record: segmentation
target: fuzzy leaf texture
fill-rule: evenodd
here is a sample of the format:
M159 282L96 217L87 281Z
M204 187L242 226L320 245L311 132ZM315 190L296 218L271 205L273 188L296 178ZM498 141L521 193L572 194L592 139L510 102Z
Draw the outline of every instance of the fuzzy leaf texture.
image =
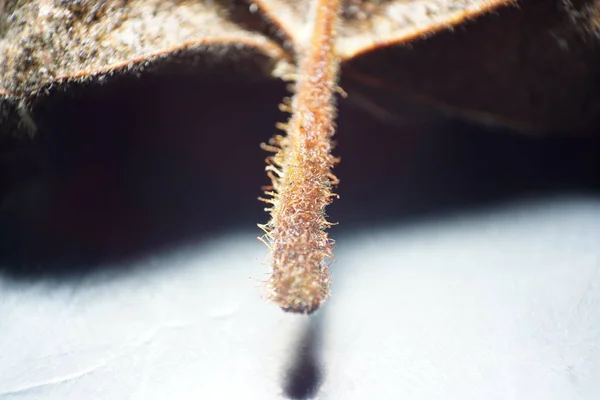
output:
M502 0L344 0L335 50L342 60L344 87L368 94L371 90L388 93L390 100L381 106L392 109L400 103L439 109L484 123L503 125L530 132L596 132L600 123L600 43L600 0L522 0L518 2ZM276 68L277 64L293 64L293 50L310 37L306 22L310 0L165 0L5 0L0 3L0 135L16 135L34 132L38 123L36 110L52 92L88 81L100 81L115 75L139 73L184 57L187 63L214 63L225 58L257 63L268 77L287 68Z

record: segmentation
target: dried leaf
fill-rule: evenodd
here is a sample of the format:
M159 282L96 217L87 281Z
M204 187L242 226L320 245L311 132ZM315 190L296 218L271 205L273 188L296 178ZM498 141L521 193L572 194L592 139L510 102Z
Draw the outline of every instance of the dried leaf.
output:
M289 60L290 56L251 21L247 3L238 1L148 0L5 0L0 8L0 120L3 131L15 129L14 122L26 122L26 108L34 97L56 86L75 81L79 82L118 72L139 72L158 60L173 56L175 52L189 51L202 54L210 50L212 59L225 49L230 55L244 48L250 48L274 61ZM336 51L343 60L375 48L411 39L432 31L458 23L468 16L478 14L507 0L471 0L450 2L443 0L433 0L416 2L347 0L343 7L343 21L340 25ZM256 2L262 12L285 32L292 42L291 49L297 49L306 44L310 31L310 25L306 19L310 1L261 0Z
M75 80L112 71L131 68L138 64L152 62L175 52L190 49L201 52L212 46L234 47L250 47L272 59L284 59L285 55L279 46L260 33L251 31L233 22L232 13L220 4L211 2L147 0L87 0L77 1L59 0L21 1L13 0L6 7L9 22L2 39L0 46L3 61L0 65L0 74L3 78L2 93L14 96L22 96L36 91L52 82L57 83L66 80Z
M600 0L567 0L557 3L544 0L523 0L515 7L496 7L515 2L508 0L344 0L335 52L348 64L345 75L368 86L391 92L391 96L444 109L487 123L506 125L525 130L594 131L598 127L599 72ZM224 59L243 58L246 63L251 60L264 67L267 75L289 71L295 50L305 45L311 31L306 22L310 1L282 0L101 0L4 0L0 5L0 134L31 131L36 119L33 104L48 93L69 83L103 79L115 73L135 73L171 61L183 54L208 63ZM453 33L446 29L482 13L487 14ZM374 50L411 42L411 46L394 46L382 56L372 54ZM275 32L265 20L271 21L279 28ZM491 14L484 11L499 9Z
M213 1L175 0L8 0L0 10L0 124L7 124L16 114L8 115L10 109L22 108L36 96L63 84L101 78L109 74L140 72L152 64L183 52L195 53L196 57L210 59L239 56L244 50L250 49L272 62L286 59L287 55L277 44L264 35L236 22L236 9L232 5Z
M551 1L532 0L520 2L520 7L504 7L496 13L489 13L452 31L446 31L425 40L413 41L411 45L382 49L346 62L344 73L349 79L346 84L349 92L354 89L379 101L379 105L391 110L403 108L403 103L418 104L439 109L490 125L508 126L524 132L552 134L597 134L600 130L600 28L597 18L600 13L600 0L580 1L577 8L560 6Z
M438 0L345 0L336 44L336 52L344 61L378 48L405 42L424 36L428 36L441 29L446 29L501 5L513 3L515 0L462 0L458 1ZM302 46L307 44L310 36L309 25L309 2L293 0L255 0L255 3L269 15L281 30L296 44Z

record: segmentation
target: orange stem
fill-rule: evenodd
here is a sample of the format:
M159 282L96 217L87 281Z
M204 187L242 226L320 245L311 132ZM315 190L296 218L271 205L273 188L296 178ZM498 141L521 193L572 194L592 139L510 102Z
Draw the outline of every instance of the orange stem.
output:
M298 74L294 94L290 104L292 116L284 128L287 135L274 137L267 148L275 150L276 154L268 159L267 171L273 182L272 191L266 193L273 197L266 201L272 203L270 222L264 227L272 255L272 275L267 283L271 299L286 311L310 313L318 309L329 296L331 282L328 265L332 255L332 243L324 230L331 225L325 218L325 208L335 196L331 191L337 180L330 172L337 160L331 153L336 113L335 97L339 68L339 60L334 51L335 36L340 10L340 0L316 0L314 10L312 39L303 49L297 49Z

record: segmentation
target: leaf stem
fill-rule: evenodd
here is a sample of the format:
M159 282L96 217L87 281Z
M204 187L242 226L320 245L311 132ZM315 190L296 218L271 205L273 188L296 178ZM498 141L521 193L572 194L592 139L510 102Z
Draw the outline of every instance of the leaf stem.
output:
M301 313L310 313L318 309L329 296L331 282L328 265L332 257L333 241L329 239L325 230L331 225L325 218L325 208L336 195L331 191L338 181L330 171L338 160L331 154L336 112L335 95L339 70L339 60L335 53L334 42L340 10L340 0L316 0L312 12L313 27L310 42L296 50L298 71L295 86L295 93L289 105L292 115L288 123L283 125L286 135L276 135L265 148L275 151L275 155L267 159L267 173L272 180L272 185L266 192L272 197L264 200L272 204L271 219L267 225L263 226L272 255L272 275L267 284L270 298L284 310Z

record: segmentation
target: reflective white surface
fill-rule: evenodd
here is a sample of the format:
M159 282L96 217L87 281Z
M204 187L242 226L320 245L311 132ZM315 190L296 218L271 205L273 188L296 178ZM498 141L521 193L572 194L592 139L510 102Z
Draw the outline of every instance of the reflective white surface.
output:
M311 317L286 314L260 298L260 280L266 278L266 249L255 238L258 232L234 232L170 254L156 255L122 271L111 270L62 281L0 279L0 399L125 399L283 399L287 380L308 327L315 337L315 357L323 375L317 399L600 399L600 201L564 198L556 201L515 204L491 211L415 224L367 228L351 234L338 234L332 298L325 308Z

